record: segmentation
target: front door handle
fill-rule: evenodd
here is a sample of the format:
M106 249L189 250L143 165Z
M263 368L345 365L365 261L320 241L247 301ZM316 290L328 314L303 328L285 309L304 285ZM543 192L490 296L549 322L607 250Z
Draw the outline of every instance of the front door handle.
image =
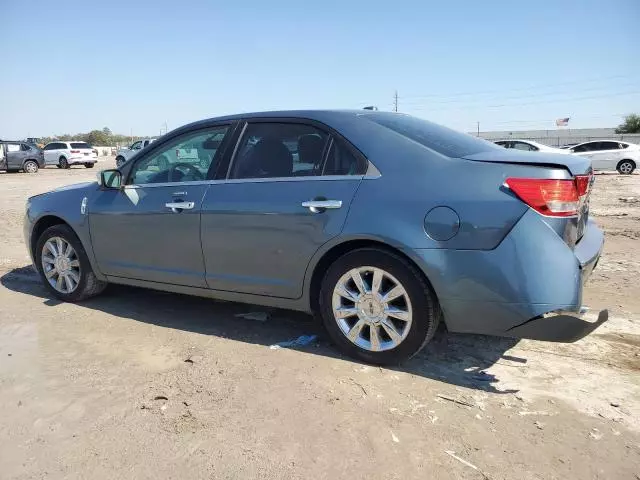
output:
M170 208L174 213L178 213L183 210L187 210L192 209L195 207L195 202L170 202L165 204L165 208Z
M342 204L342 200L313 200L309 201L302 202L302 207L309 208L310 211L314 213L320 213L328 209L337 209L341 208Z

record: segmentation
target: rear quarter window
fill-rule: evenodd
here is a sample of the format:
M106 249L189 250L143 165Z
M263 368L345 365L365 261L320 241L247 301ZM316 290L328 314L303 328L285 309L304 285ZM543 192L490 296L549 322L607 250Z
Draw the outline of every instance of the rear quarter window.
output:
M485 151L494 150L503 148L491 142L463 133L448 128L428 121L407 115L391 113L376 113L362 116L367 119L372 121L424 146L441 154L451 157L462 157Z

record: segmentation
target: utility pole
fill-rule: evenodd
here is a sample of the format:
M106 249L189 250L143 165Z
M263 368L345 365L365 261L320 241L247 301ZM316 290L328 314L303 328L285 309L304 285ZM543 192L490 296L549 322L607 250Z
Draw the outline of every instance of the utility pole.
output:
M394 112L398 112L398 93L396 89L394 96Z
M477 135L479 138L480 134L480 123L481 122L477 121Z

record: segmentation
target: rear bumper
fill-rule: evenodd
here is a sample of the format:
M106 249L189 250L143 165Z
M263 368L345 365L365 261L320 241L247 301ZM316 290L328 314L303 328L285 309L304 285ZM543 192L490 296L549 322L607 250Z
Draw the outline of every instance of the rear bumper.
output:
M586 336L608 320L608 310L605 309L599 312L598 316L596 321L590 322L583 319L585 312L567 312L561 311L553 312L531 320L506 332L505 336L555 342L574 342Z
M69 165L80 164L95 163L98 161L97 158L93 157L71 157L68 161Z
M581 313L583 304L583 286L596 266L604 245L603 233L592 220L585 227L583 236L573 249L533 211L527 211L499 246L492 250L414 250L406 252L414 257L431 282L440 302L447 328L453 332L473 333L566 342L574 341L588 334L608 319L608 312L602 311L595 322L585 321Z

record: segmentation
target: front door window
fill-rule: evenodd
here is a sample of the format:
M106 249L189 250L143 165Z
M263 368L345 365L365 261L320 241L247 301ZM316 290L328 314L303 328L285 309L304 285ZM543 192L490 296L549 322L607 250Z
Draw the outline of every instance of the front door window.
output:
M189 182L205 180L210 170L214 172L219 160L220 146L229 128L225 125L196 131L176 138L151 151L136 162L131 172L128 183L134 185L164 183Z

